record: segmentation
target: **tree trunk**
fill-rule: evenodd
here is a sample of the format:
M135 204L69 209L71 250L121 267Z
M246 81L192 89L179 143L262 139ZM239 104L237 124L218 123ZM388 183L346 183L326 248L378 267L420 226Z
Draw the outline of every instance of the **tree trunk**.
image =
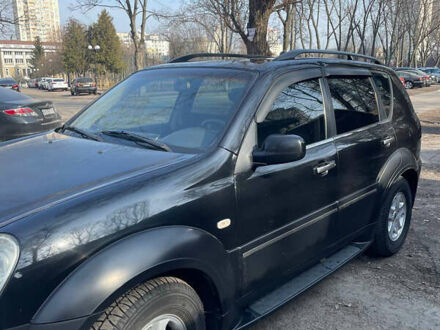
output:
M273 7L275 3L275 0L249 0L249 14L248 29L255 28L255 32L254 36L252 40L249 39L245 40L246 49L248 54L271 55L271 54L267 40L267 34L268 24L269 18L273 10Z

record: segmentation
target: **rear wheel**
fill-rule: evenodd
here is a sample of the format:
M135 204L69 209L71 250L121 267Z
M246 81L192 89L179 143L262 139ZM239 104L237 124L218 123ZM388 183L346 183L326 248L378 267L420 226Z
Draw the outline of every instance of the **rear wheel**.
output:
M388 190L380 211L379 220L375 234L375 240L371 247L371 251L375 254L381 256L391 256L400 250L406 238L409 229L412 212L412 194L408 182L403 178L399 178Z
M405 88L408 89L412 89L414 86L412 82L408 81L406 82L405 83Z
M161 277L146 282L137 286L120 297L109 307L105 311L93 325L90 330L111 330L115 329L126 330L205 330L205 322L202 302L194 290L185 282L179 279L172 277Z

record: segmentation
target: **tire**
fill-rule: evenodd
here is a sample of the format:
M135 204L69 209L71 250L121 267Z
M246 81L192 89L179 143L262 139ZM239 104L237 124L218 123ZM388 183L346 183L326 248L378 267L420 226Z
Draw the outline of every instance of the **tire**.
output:
M400 178L387 191L380 211L379 218L374 237L374 241L370 249L370 250L374 255L386 257L394 254L400 250L406 238L410 225L412 213L412 206L413 202L411 190L409 184L404 178ZM391 208L396 204L393 202L403 202L404 197L405 206L395 212ZM389 221L395 218L397 226L389 226ZM405 208L406 215L404 217L401 212ZM404 220L404 224L399 223L397 219ZM393 228L389 231L389 227Z
M412 89L414 86L412 82L408 81L406 82L405 83L405 88L408 89Z
M202 302L194 290L185 282L179 279L172 277L161 277L146 282L135 287L121 296L111 305L104 312L92 326L89 330L135 330L148 329L146 326L155 322L162 317L170 320L170 324L162 329L172 329L205 330L204 312Z

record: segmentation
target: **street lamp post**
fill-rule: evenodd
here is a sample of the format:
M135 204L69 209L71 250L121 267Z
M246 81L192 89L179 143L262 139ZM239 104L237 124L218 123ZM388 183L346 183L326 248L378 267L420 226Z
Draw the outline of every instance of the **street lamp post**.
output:
M97 87L97 65L96 56L97 52L101 49L99 45L97 45L93 46L89 44L87 48L90 51L94 51L95 58L94 59L94 67L95 83Z

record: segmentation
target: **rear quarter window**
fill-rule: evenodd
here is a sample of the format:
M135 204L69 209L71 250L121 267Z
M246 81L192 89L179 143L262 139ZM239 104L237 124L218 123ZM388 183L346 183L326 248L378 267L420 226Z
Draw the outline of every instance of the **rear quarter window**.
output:
M392 111L393 105L393 97L391 80L389 74L376 72L373 75L373 79L376 86L387 117L388 119Z

